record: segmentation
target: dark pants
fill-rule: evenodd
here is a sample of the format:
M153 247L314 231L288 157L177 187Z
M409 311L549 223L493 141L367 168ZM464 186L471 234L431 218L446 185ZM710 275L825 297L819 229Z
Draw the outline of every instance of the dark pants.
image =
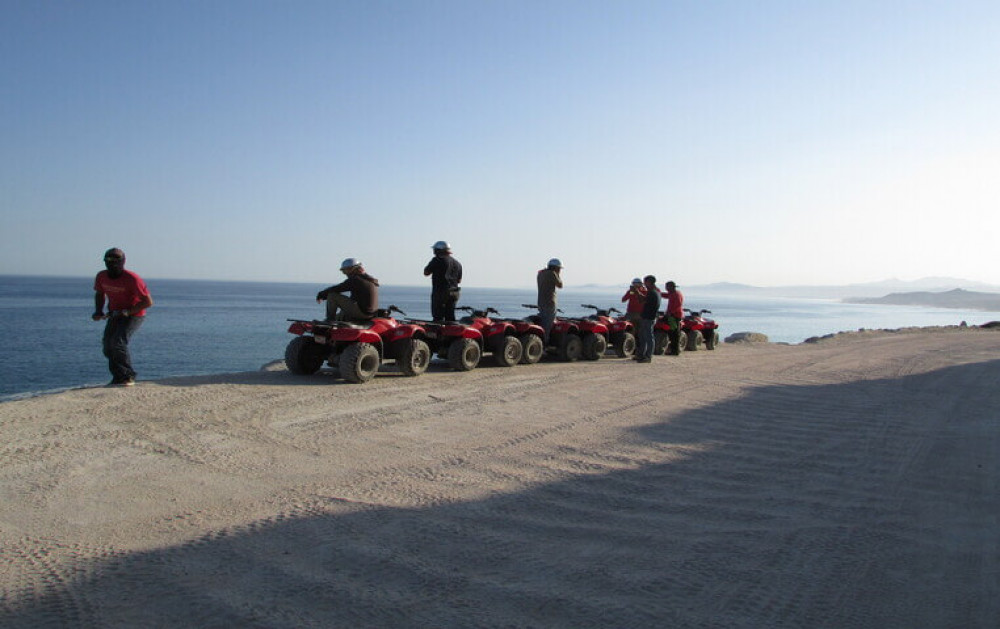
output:
M636 355L636 359L651 359L654 349L654 330L655 320L645 319L640 319L638 327L638 345Z
M432 316L434 321L456 321L455 308L460 296L460 289L448 289L446 290L432 290L431 303Z
M132 366L128 344L133 334L137 331L144 321L144 316L135 316L127 317L115 316L107 319L103 337L103 355L108 358L110 371L113 377L113 382L119 383L136 377L136 373Z
M672 355L680 355L679 341L681 324L681 320L675 317L669 315L665 318L670 327L667 333L669 344L668 352Z

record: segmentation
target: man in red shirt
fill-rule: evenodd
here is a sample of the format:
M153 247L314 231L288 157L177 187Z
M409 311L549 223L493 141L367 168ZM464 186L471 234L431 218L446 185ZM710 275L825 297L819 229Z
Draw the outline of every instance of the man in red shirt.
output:
M681 292L677 290L675 282L669 280L665 285L667 290L663 295L666 299L667 303L665 315L666 320L670 327L668 334L669 344L669 353L673 355L680 355L679 346L679 336L681 323L684 317L683 308L683 296Z
M94 285L95 295L95 310L92 316L93 321L106 320L103 338L103 352L109 363L109 368L113 377L109 386L134 386L136 373L132 366L128 346L129 340L142 324L147 309L154 304L145 282L136 274L124 269L125 255L121 249L111 248L104 254L105 269L97 274ZM108 306L108 314L104 313L105 301Z

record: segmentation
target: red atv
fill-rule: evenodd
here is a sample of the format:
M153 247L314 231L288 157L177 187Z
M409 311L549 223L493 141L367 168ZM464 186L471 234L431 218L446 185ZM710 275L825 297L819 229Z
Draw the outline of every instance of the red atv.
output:
M316 373L325 361L339 370L341 377L352 383L366 383L374 377L383 361L394 360L399 370L407 376L417 376L426 371L432 355L425 338L425 330L419 325L400 322L391 317L392 312L404 313L393 305L387 309L379 310L374 318L364 323L289 319L292 323L288 331L297 336L286 347L285 362L290 372L301 375Z
M482 346L483 352L492 354L495 364L504 367L511 367L521 361L523 349L515 324L498 319L490 319L489 314L500 314L494 308L488 307L484 310L479 310L466 306L460 306L455 309L469 312L471 316L462 318L461 323L467 324L480 331L482 335Z
M457 322L439 322L412 320L406 322L424 327L426 334L426 340L432 351L442 359L446 360L451 368L457 371L469 371L477 367L482 355L482 345L483 337L480 331L471 326Z
M607 327L595 321L584 319L567 319L556 316L550 331L549 340L549 348L554 351L559 360L571 362L584 358L590 360L597 360L603 355L607 348ZM539 320L538 315L532 315L527 319L537 324ZM522 304L523 307L537 309L537 305L529 304ZM557 313L562 313L562 309L557 309Z
M686 350L695 351L703 347L708 350L714 350L718 343L719 335L717 322L702 315L711 314L710 310L704 309L697 311L685 309L686 314L682 326L682 333L686 338Z
M666 317L660 317L654 325L654 354L660 355L671 351L669 338L670 328ZM680 331L678 334L678 352L686 350L688 338L684 331L682 322Z
M612 313L620 315L624 313L615 308L601 309L594 305L581 303L581 307L594 309L596 313L588 318L599 322L606 326L608 331L608 341L618 357L625 358L630 358L636 353L636 340L634 326L630 321L613 317Z
M530 319L501 319L494 317L492 321L500 321L512 325L517 336L522 346L522 350L520 364L534 364L540 361L545 351L544 340L544 331L542 327ZM496 310L488 309L489 313L500 315Z

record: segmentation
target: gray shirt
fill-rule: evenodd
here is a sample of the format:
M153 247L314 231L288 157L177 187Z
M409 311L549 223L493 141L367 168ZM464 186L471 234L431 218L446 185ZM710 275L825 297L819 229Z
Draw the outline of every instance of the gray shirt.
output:
M537 281L538 291L537 304L540 309L555 310L557 306L556 289L563 287L559 274L554 270L550 268L546 268L539 271L537 275Z

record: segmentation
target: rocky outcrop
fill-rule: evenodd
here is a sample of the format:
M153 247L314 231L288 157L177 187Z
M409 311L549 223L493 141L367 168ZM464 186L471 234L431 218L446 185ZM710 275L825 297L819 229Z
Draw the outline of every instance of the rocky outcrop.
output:
M762 333L756 332L738 332L732 334L725 338L725 343L765 343L769 342L768 336Z

